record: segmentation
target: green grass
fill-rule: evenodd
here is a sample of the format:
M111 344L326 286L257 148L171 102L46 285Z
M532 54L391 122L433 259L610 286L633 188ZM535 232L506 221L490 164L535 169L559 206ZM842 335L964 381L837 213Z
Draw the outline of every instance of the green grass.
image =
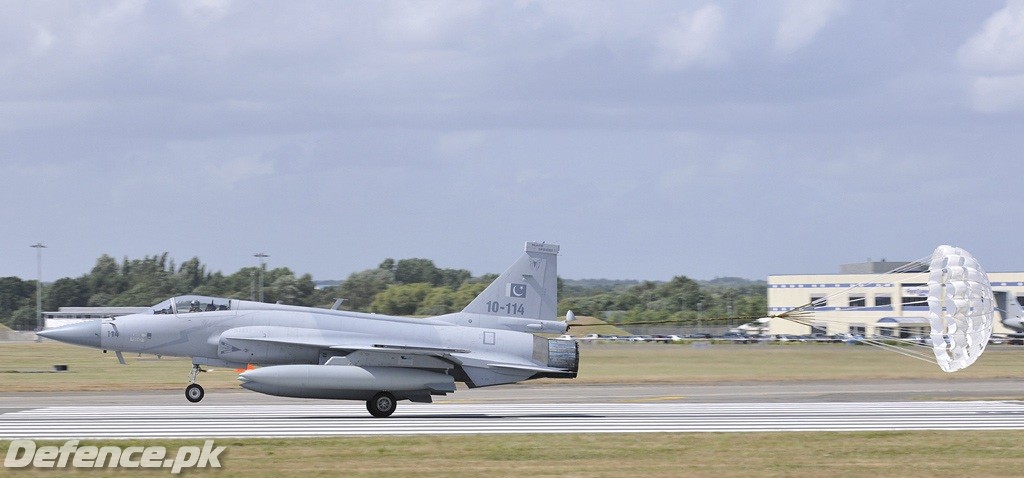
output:
M703 383L747 381L867 380L997 378L1019 378L1024 370L1024 350L1019 347L990 347L980 359L968 369L951 374L943 372L933 363L923 362L871 347L840 344L744 345L720 344L695 344L683 345L639 344L582 344L580 374L572 383L585 384L674 383ZM31 391L178 390L187 382L191 361L185 358L126 355L129 366L120 366L113 353L103 354L98 350L47 341L40 343L0 342L0 379L7 392ZM200 376L200 383L210 390L238 388L234 369L214 369ZM70 371L66 373L27 373L52 370L53 364L68 364ZM541 380L530 383L539 384L567 383L563 380Z
M49 341L39 342L13 342L0 343L0 378L3 382L5 391L12 392L37 391L55 392L66 391L145 390L179 389L188 383L188 375L191 369L191 360L187 358L165 357L160 358L150 355L125 354L127 366L120 365L113 352L104 354L99 350ZM201 374L200 381L205 388L216 389L237 388L237 375L233 369L220 369L209 373ZM70 372L56 373L35 373L52 371L54 364L67 364Z
M704 344L676 345L639 343L635 344L581 344L580 383L709 383L729 381L792 381L825 380L958 379L966 378L985 379L1020 377L1024 368L1024 347L990 347L978 361L967 369L953 373L942 372L936 364L906 357L873 347L841 344L794 344L784 345L762 344Z
M504 435L217 440L217 445L227 445L217 476L376 476L463 477L580 476L608 477L631 476L872 476L1021 476L1020 454L1024 431L936 432L875 432ZM968 370L947 375L936 366L869 347L819 344L767 345L718 345L588 344L581 346L581 374L573 383L706 383L728 381L776 381L874 379L1020 378L1024 371L1024 349L1010 347L992 347ZM127 356L129 366L120 366L112 354L51 342L35 343L0 343L0 382L6 392L49 391L180 389L187 380L189 359ZM12 476L115 476L119 475L170 476L169 471L132 469L69 470L3 470ZM159 444L171 447L202 445L202 440L89 440L82 444L131 446ZM206 388L237 388L234 370L218 370L200 377ZM71 373L23 373L38 370L50 370L55 363L69 364ZM206 475L211 471L189 470L185 475ZM5 455L9 442L0 441L0 455ZM554 387L566 381L542 380Z
M520 477L573 476L613 477L634 476L824 476L1021 476L1020 445L1024 431L986 432L936 432L877 432L636 434L500 435L350 438L216 440L216 445L228 447L220 457L221 470L188 470L186 474L257 477L316 476ZM137 469L77 470L70 468L60 471L49 469L14 469L11 476L65 476L131 475L170 476L168 469L147 470ZM132 440L129 444L123 441L84 441L82 445L114 444L124 446L165 445L172 455L179 446L202 446L202 440ZM6 455L7 442L0 442L0 453Z

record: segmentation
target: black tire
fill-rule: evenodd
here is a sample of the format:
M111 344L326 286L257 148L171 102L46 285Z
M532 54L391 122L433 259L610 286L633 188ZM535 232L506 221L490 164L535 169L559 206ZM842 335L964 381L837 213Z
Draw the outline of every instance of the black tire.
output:
M372 416L379 418L383 418L388 417L393 414L397 407L397 400L393 394L386 392L379 392L367 401L367 409Z
M200 385L196 384L192 384L185 388L185 395L187 400L192 403L197 403L202 400L205 394L204 389Z

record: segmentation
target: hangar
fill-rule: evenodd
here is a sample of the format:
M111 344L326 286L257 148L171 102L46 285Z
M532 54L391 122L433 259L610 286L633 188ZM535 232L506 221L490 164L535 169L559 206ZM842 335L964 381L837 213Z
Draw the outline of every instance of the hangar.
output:
M814 303L811 327L782 319L772 319L769 324L769 334L852 334L856 335L909 338L928 335L927 264L912 262L896 262L880 261L841 265L839 274L773 275L768 277L767 301L769 314L778 314L806 304ZM988 276L993 290L1007 292L1024 304L1024 272L989 272ZM1001 317L998 311L994 327L994 334L1013 333L998 321ZM897 269L904 272L889 272Z

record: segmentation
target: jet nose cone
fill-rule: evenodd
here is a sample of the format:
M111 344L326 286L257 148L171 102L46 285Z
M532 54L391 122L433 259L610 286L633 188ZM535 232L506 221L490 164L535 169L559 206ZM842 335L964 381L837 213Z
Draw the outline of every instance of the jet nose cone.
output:
M100 348L101 320L88 320L83 322L37 332L37 335L43 337L67 343L91 347Z

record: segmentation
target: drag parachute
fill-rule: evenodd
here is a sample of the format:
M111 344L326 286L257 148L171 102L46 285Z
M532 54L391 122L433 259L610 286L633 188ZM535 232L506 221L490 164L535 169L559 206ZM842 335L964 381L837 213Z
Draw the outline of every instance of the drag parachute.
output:
M928 296L929 318L933 351L939 367L946 372L952 372L968 367L982 354L993 330L994 298L987 275L971 254L961 248L945 245L937 247L932 255L929 269Z
M850 339L909 357L938 364L943 371L952 372L966 368L977 360L983 352L993 331L993 322L995 307L994 295L987 275L978 262L970 253L958 247L943 245L935 249L931 256L907 263L889 272L894 282L903 283L928 275L927 300L931 344L918 337L901 337L902 333L881 337L855 337ZM827 321L813 316L822 299L773 316L811 327ZM855 284L850 288L833 293L830 297L848 293L852 289L865 286L865 284ZM919 268L923 263L929 265L926 273Z

